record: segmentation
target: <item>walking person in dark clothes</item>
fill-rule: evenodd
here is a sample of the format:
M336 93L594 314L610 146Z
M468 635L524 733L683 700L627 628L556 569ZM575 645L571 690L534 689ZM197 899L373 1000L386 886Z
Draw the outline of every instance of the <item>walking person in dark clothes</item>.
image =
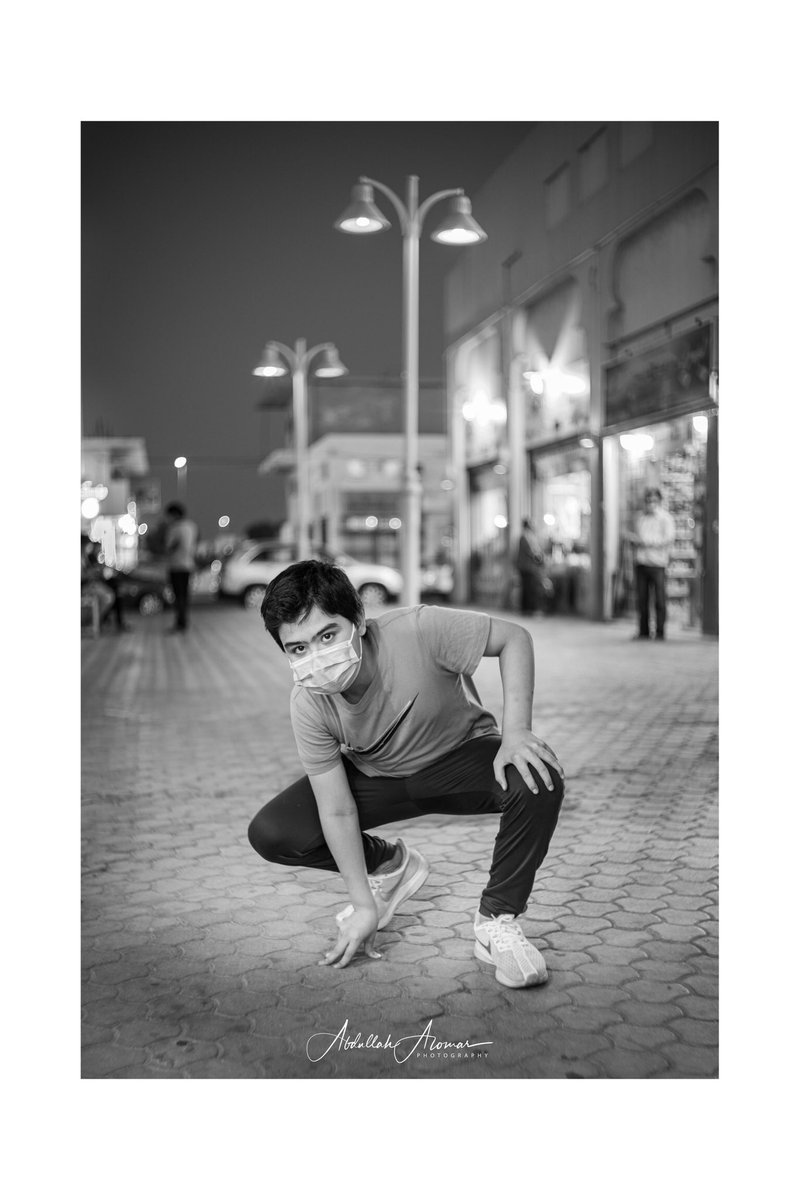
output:
M515 563L520 576L521 588L521 612L525 615L533 615L542 610L543 606L545 570L545 555L539 540L529 519L525 517L522 521L522 532L519 539Z
M167 520L166 545L170 584L175 595L175 625L167 632L178 633L187 631L189 620L189 592L191 575L195 568L195 560L198 537L198 530L196 524L186 516L186 511L182 504L173 501L165 509Z
M367 621L359 596L342 570L321 562L304 561L287 568L268 585L261 611L267 630L286 656L295 684L290 703L293 731L305 775L264 806L251 823L248 836L255 850L269 861L341 872L351 901L338 915L337 942L324 956L324 964L345 968L360 946L373 958L376 932L386 926L402 902L421 888L429 871L425 857L399 839L394 844L365 831L396 821L440 812L451 815L500 814L500 822L487 881L474 917L475 956L494 967L497 980L508 987L531 987L546 980L546 964L540 952L527 940L516 918L526 910L536 872L547 852L563 799L563 773L555 753L531 730L534 671L533 641L522 626L484 614L422 605L391 610ZM498 657L504 697L502 732L479 698L471 677L483 657Z

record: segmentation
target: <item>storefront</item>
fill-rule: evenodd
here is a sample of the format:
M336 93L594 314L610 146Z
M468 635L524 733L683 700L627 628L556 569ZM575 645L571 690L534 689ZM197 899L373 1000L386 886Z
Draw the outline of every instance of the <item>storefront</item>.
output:
M606 406L608 421L604 439L608 616L632 616L635 611L634 553L624 534L633 528L647 488L656 486L662 494L663 505L675 521L676 535L667 572L667 619L674 629L694 629L713 634L718 633L718 544L717 413L714 361L715 325L704 321L608 368ZM634 422L634 411L648 414L646 421Z
M457 424L464 470L466 510L463 514L468 580L468 598L474 603L488 607L505 606L512 577L508 539L507 445L506 438L507 407L504 392L500 327L493 325L481 331L480 335L460 348L457 358L454 420Z
M469 469L469 523L471 535L470 570L471 597L476 604L489 606L507 606L510 589L513 585L513 574L508 534L506 468L501 464L495 463Z
M546 555L546 570L552 586L547 607L555 613L591 616L591 518L592 470L597 440L590 436L591 408L590 372L581 288L575 279L567 279L525 307L523 319L523 347L525 395L525 438L527 449L527 492L526 515L531 520Z
M664 506L674 519L676 535L666 576L668 622L679 628L702 628L703 604L705 505L707 490L707 444L709 421L707 414L700 413L670 421L638 428L618 437L620 527L622 531L634 528L636 516L642 511L644 490L654 486L661 490ZM633 553L623 542L614 595L614 615L618 616L634 612L635 604Z
M581 446L579 440L563 446L536 451L529 453L529 473L531 493L530 511L535 529L545 553L547 573L552 584L549 607L555 613L590 616L591 596L591 453L593 441L585 437L586 446Z

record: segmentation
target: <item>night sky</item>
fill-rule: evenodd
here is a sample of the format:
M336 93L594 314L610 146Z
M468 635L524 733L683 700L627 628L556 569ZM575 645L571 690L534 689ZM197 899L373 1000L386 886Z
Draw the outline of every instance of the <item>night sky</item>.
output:
M269 386L251 374L266 340L335 342L352 375L401 373L402 240L390 201L375 195L393 228L369 237L348 236L333 229L333 222L349 201L351 187L361 173L380 180L404 198L407 174L420 176L420 200L442 188L462 187L472 195L532 127L520 122L447 123L435 122L308 123L84 122L82 128L82 359L83 435L144 436L152 474L161 477L163 503L176 496L174 459L179 453L189 458L187 504L206 538L215 532L219 515L227 514L236 533L254 520L283 517L283 486L278 478L257 476L256 465L282 438L282 418L258 407ZM428 236L447 209L444 201L426 217L421 251L420 375L443 375L443 278L462 250L437 245Z

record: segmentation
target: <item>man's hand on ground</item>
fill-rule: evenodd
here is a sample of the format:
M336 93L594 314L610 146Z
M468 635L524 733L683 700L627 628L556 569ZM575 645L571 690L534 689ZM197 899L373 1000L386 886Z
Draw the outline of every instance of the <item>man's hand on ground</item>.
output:
M374 944L378 920L377 909L373 904L371 908L363 907L355 907L352 913L342 921L338 927L338 936L335 946L325 954L319 965L331 965L337 968L346 967L362 944L366 956L379 959L382 955L374 949Z

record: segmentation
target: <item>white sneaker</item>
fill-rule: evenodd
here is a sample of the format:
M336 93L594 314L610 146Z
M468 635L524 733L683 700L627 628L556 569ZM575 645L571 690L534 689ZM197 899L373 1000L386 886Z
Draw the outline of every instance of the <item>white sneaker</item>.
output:
M494 966L497 981L505 986L518 988L536 986L546 981L547 975L546 963L542 955L528 940L512 914L503 914L497 917L485 918L478 910L474 923L475 942L474 953L479 960Z
M397 845L401 848L403 856L399 866L392 872L366 876L378 910L378 930L382 930L390 921L401 902L416 893L426 880L429 872L429 865L423 856L416 850L407 848L402 839L397 839ZM354 910L351 903L336 915L336 920L340 923L351 915Z

